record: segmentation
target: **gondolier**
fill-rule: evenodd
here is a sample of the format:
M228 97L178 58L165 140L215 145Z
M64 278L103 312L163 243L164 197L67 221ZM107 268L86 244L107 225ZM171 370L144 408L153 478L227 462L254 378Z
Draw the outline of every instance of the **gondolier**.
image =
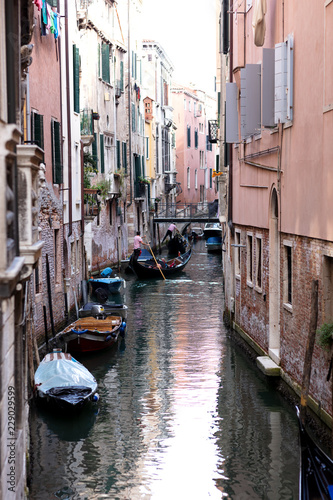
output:
M133 248L134 248L133 253L133 257L136 261L137 260L141 253L141 244L145 246L148 246L148 244L144 242L140 235L140 231L137 231L137 233L135 237L134 238L134 243Z
M170 240L172 237L172 235L174 230L178 231L177 226L172 222L169 226L167 231L162 241L162 243L163 243L165 239L169 236Z

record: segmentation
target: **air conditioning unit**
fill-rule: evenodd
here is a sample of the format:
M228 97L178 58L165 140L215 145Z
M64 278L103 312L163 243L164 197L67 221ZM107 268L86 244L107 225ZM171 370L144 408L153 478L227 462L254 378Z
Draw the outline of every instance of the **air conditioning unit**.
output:
M105 92L104 95L104 100L106 101L110 101L110 94L109 92Z

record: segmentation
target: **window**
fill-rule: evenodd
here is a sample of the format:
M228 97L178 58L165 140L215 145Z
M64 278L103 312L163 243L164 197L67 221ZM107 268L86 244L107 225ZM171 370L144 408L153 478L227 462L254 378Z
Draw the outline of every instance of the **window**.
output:
M213 179L212 181L213 177L212 176L213 170L211 167L209 170L209 186L211 190L213 186Z
M247 280L248 284L252 285L253 281L253 238L252 234L248 234L247 237Z
M110 83L110 47L107 43L102 43L101 51L102 63L102 78L104 82Z
M187 126L187 147L189 147L190 149L191 145L191 127L189 126Z
M187 188L190 189L190 167L187 167Z
M200 156L199 161L199 165L202 170L204 167L204 151L200 150L199 155Z
M148 161L149 157L149 137L145 137L145 146L146 158Z
M73 81L74 103L74 112L79 113L80 113L80 103L79 82L80 60L79 52L79 48L75 45L73 45Z
M40 278L40 270L39 268L40 264L40 260L39 258L37 264L35 268L35 274L34 272L35 278L35 292L36 294L40 293L41 289Z
M256 237L256 287L261 290L262 286L262 241L261 237Z
M195 149L198 149L198 130L196 127L194 135Z
M292 304L292 242L284 241L284 260L283 281L284 285L283 292L283 299L284 303L291 306Z
M190 113L191 111L191 101L189 101L189 107L188 108Z
M52 158L52 162L53 184L62 184L63 180L63 171L61 159L61 136L60 123L53 119L51 121L51 140Z
M236 231L235 234L235 274L239 276L240 276L241 268L241 246L240 248L241 242L240 244L241 238L241 233L238 231Z
M134 103L132 103L132 131L135 132L136 130L136 108Z
M195 189L199 188L198 187L198 172L196 168L195 170Z
M184 99L184 110L186 110L186 99Z
M31 116L31 132L32 142L36 144L42 149L44 149L44 142L43 121L43 115L39 115L38 113L32 111Z

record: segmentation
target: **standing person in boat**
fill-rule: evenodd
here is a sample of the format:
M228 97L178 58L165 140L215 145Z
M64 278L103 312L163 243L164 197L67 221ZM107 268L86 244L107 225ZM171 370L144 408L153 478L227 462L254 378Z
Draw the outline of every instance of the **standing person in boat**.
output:
M162 241L162 243L163 243L165 239L169 236L170 240L172 238L173 232L174 230L178 232L178 229L176 225L172 222L169 226L167 231Z
M141 237L140 235L140 231L137 231L137 233L135 237L134 238L134 244L133 249L134 247L133 253L133 257L136 261L141 254L141 244L145 246L148 246L148 243L145 243Z

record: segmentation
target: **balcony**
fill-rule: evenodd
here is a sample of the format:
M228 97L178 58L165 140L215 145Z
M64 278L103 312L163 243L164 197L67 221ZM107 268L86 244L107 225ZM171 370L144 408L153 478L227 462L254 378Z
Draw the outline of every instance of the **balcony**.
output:
M118 198L121 196L122 178L122 174L117 172L113 172L115 173L111 174L110 181L110 188L108 193L111 198Z
M100 209L101 198L100 197L99 190L95 188L84 188L84 221L88 222L92 221L96 216L99 217Z
M208 135L208 139L210 143L217 143L218 141L218 137L219 125L217 120L209 120L208 123L209 134Z
M93 141L94 137L94 129L93 114L91 110L89 109L85 109L80 112L80 117L81 139L84 146L90 146Z

